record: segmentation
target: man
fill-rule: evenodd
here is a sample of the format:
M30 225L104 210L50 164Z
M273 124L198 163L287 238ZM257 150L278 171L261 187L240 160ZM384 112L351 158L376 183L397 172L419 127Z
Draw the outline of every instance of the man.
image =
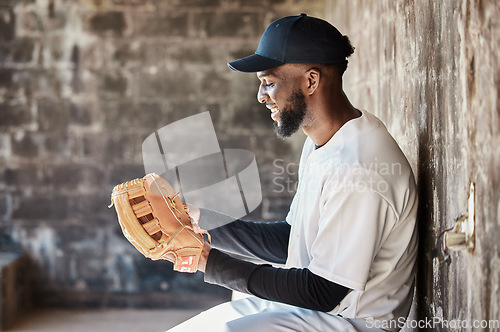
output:
M264 223L249 222L239 220L214 228L226 222L224 216L202 209L199 223L202 228L211 228L212 246L205 244L199 268L205 273L205 281L253 295L248 298L222 304L186 321L171 331L360 331L378 329L399 330L409 312L413 292L417 241L416 226L417 197L412 171L405 157L382 123L374 116L351 105L342 88L342 76L353 49L348 38L327 22L302 14L282 18L272 23L265 31L255 54L229 63L230 68L237 71L256 73L260 81L257 99L270 109L276 132L280 137L288 137L301 128L307 136L299 165L299 185L285 221ZM233 256L264 260L267 264L255 264Z

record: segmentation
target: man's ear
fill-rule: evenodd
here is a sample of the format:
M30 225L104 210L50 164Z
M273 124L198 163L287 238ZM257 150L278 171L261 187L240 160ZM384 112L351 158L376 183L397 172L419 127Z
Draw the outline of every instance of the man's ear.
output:
M319 85L320 84L321 74L320 70L316 68L311 68L306 72L307 84L307 90L309 95L311 95L315 92Z

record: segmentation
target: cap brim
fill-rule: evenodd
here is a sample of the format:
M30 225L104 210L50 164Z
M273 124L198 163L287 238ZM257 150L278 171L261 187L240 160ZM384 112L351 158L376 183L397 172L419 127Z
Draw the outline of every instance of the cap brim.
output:
M282 61L276 60L262 56L257 54L253 54L244 58L239 59L228 63L228 67L233 70L241 72L256 72L263 71L283 65L285 63Z

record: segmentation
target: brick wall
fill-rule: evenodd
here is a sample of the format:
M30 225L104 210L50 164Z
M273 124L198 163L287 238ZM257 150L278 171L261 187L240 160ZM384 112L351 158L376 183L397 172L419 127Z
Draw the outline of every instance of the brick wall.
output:
M384 121L409 159L417 176L420 195L420 256L418 266L417 305L412 315L414 319L426 320L442 319L452 323L483 324L500 319L499 299L500 259L499 239L500 235L500 179L498 172L500 165L500 123L498 86L500 81L499 57L500 7L497 1L329 1L325 16L350 38L356 49L345 77L345 89L355 105L373 112ZM437 259L431 257L437 235L455 225L455 219L468 212L468 197L470 182L475 183L475 232L476 246L474 251L449 252L452 263L440 265ZM425 324L423 330L451 330L437 323L433 328ZM470 331L478 329L464 327L456 330Z
M294 171L278 175L283 165L293 170L298 160L303 136L287 142L274 137L268 110L256 102L257 80L254 75L234 73L227 68L226 62L254 51L263 30L274 18L303 11L315 14L323 12L323 1L306 1L152 0L20 1L10 0L0 2L0 232L10 235L27 251L32 260L38 303L42 305L169 306L175 301L181 303L190 296L189 289L198 294L197 302L228 297L228 292L202 284L202 274L186 275L172 272L170 263L145 260L122 236L114 210L107 207L113 185L144 175L141 147L143 140L156 130L172 122L197 113L209 110L222 148L241 148L251 150L256 156L263 187L263 202L251 218L271 220L284 218L293 190L282 186L297 179Z
M498 5L493 1L432 1L313 1L147 0L25 1L7 0L0 3L0 231L18 240L31 258L40 305L138 306L170 306L176 301L185 304L192 295L187 290L199 291L198 303L228 297L227 292L202 284L201 275L185 275L172 272L170 263L145 260L122 236L113 210L107 209L111 188L118 183L144 174L140 144L150 133L174 121L209 110L222 148L249 148L256 156L263 188L263 202L251 218L268 220L284 218L296 178L296 165L303 137L282 141L273 136L268 111L255 101L257 82L255 76L230 72L224 63L253 51L264 28L276 17L303 12L327 18L351 39L356 49L345 76L345 90L356 106L377 114L386 124L407 155L418 177L421 205L420 216L421 246L416 304L412 316L419 319L436 317L467 320L498 319L500 264L498 244L500 217L499 175L498 62ZM476 251L451 253L452 264L441 266L428 256L437 235L467 210L468 183L476 183Z

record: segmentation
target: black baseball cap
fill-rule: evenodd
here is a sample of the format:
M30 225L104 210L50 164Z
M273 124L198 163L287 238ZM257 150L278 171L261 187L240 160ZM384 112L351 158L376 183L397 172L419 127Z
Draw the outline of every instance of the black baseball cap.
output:
M289 63L343 63L346 59L345 50L341 47L344 36L332 25L328 22L318 18L308 16L303 13L297 16L289 16L278 19L269 25L263 34L255 54L227 63L232 70L243 72L256 72L263 71Z

